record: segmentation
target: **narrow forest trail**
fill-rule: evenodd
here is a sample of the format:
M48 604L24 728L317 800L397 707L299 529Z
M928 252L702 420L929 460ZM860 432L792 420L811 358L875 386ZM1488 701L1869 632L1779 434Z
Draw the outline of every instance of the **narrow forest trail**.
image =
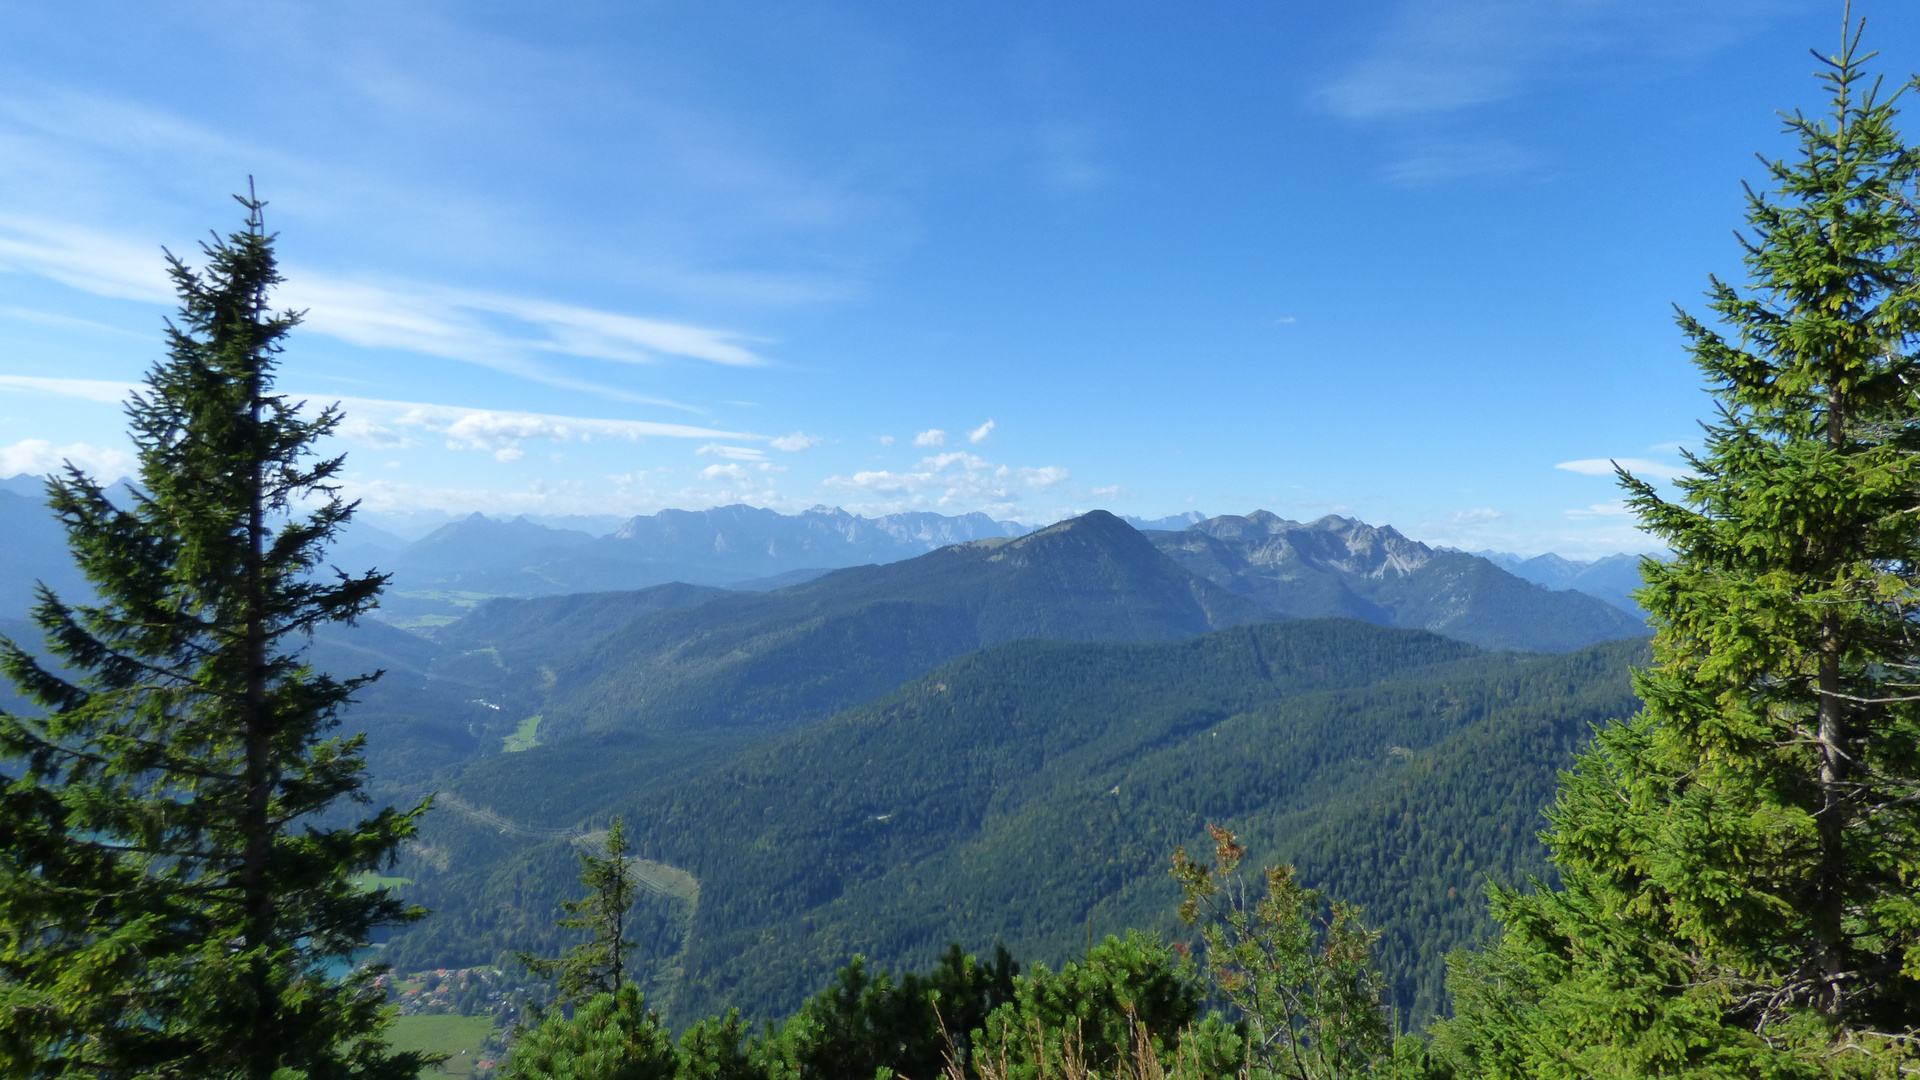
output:
M587 835L586 831L578 828L566 829L542 829L521 825L490 810L469 803L450 792L436 791L433 796L435 806L443 806L468 819L512 835L546 839L564 839L577 842L580 837Z

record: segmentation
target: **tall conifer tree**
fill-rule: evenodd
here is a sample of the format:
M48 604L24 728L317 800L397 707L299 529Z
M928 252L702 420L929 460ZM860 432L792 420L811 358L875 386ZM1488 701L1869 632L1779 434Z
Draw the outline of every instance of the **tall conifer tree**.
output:
M557 921L562 928L587 931L591 937L557 958L541 958L524 952L515 958L538 977L555 979L556 1003L563 1006L601 994L617 994L629 979L626 973L627 956L638 944L626 937L628 914L641 886L630 857L623 818L615 816L605 836L602 855L585 849L576 854L581 866L580 881L587 890L586 897L561 903L566 915Z
M342 815L341 801L362 800L362 737L333 737L340 709L376 675L341 680L305 667L300 651L315 627L352 620L373 606L385 578L326 573L322 549L353 512L335 493L342 458L315 459L314 446L340 419L332 408L310 418L273 389L277 356L298 315L269 308L270 291L281 281L259 200L245 197L246 227L206 246L203 272L168 254L181 312L168 329L169 352L128 407L142 486L119 505L71 464L47 491L98 600L76 605L42 589L34 616L60 666L43 665L13 642L0 643L4 671L43 708L41 715L0 715L0 751L7 782L0 800L0 1072L14 1076L413 1077L422 1057L389 1053L379 1037L387 1012L369 973L336 973L374 928L419 916L385 891L361 891L350 876L383 863L412 830L419 811Z
M1547 837L1564 889L1493 896L1506 936L1494 952L1457 963L1451 983L1459 1015L1440 1037L1464 1073L1495 1076L1891 1074L1896 1059L1914 1064L1920 1028L1920 636L1920 220L1920 155L1901 141L1891 97L1863 72L1858 28L1850 26L1839 55L1826 59L1831 114L1787 117L1797 156L1768 164L1772 190L1748 193L1745 290L1714 280L1708 294L1715 326L1681 313L1679 323L1720 407L1677 503L1622 473L1640 521L1674 550L1671 563L1647 563L1641 599L1657 631L1654 668L1636 678L1644 712L1607 730L1564 782Z

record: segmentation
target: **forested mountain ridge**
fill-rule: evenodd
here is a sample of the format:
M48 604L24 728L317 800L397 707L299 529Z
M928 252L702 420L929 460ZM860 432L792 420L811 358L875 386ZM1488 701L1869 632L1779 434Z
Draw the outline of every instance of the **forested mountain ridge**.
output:
M1643 634L1646 627L1637 619L1587 594L1539 588L1474 555L1430 548L1391 529L1332 515L1304 525L1258 510L1251 515L1214 517L1177 532L1154 530L1144 533L1157 547L1191 571L1289 618L1350 617L1385 625L1427 629L1489 648L1565 651L1606 640Z
M537 827L564 827L624 813L645 857L687 870L701 883L697 910L648 900L646 954L659 988L687 1018L724 1001L778 1016L855 951L895 965L925 963L950 939L982 948L999 939L1027 956L1057 960L1078 948L1089 925L1098 934L1130 925L1169 927L1176 892L1164 874L1173 845L1193 842L1209 819L1234 824L1266 855L1297 860L1308 875L1337 882L1385 928L1398 1001L1424 1016L1439 1005L1439 957L1485 926L1479 887L1489 872L1508 883L1545 870L1532 836L1556 773L1592 725L1632 709L1624 672L1641 647L1627 642L1558 658L1491 654L1429 634L1337 620L1262 624L1159 645L1014 641L973 653L837 717L662 773L647 763L627 774L581 767L614 745L592 737L478 761L452 783L461 798ZM408 864L420 899L449 913L395 943L394 959L415 966L482 962L513 943L546 935L565 844L512 837L443 815L427 831L435 859Z
M1024 638L1060 640L1170 640L1269 617L1259 606L1182 570L1120 520L1099 510L1020 538L974 541L894 563L839 570L809 582L770 593L729 593L635 618L577 650L545 661L545 715L556 734L572 730L688 731L779 727L820 718L877 696L937 665L983 646ZM510 614L525 609L507 601L473 618L499 626L490 636L470 637L467 624L452 632L453 640L500 642L504 659L524 633Z

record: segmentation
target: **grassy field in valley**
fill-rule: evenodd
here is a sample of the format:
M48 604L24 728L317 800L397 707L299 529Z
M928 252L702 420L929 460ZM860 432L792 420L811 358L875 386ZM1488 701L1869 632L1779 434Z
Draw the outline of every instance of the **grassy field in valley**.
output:
M441 1070L426 1072L423 1076L469 1077L473 1075L493 1028L491 1017L470 1017L454 1015L410 1015L397 1018L389 1032L389 1041L396 1051L425 1051L449 1054L449 1059Z

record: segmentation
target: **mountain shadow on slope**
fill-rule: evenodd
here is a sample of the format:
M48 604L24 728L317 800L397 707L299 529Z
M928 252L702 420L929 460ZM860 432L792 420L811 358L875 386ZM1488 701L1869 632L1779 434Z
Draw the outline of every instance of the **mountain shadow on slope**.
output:
M1430 548L1391 529L1331 515L1305 525L1258 510L1251 515L1214 517L1178 532L1150 531L1145 534L1159 549L1191 571L1289 618L1351 617L1383 625L1426 629L1488 648L1564 652L1606 640L1640 636L1647 631L1642 621L1585 593L1548 590L1525 581L1474 555Z

